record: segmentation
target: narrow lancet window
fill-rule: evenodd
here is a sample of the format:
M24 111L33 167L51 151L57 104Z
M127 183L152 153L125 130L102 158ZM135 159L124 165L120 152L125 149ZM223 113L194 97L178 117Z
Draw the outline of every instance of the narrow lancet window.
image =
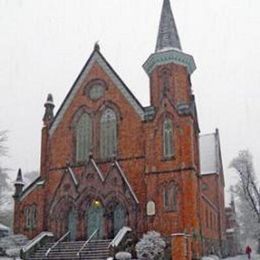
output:
M163 128L164 142L164 156L165 158L169 158L173 156L174 149L173 148L173 127L172 120L168 118L166 119L165 119Z
M92 124L90 116L86 113L85 113L83 114L82 114L76 126L76 161L78 162L82 162L86 160L88 158L90 151L92 143Z
M101 158L104 159L108 159L112 157L112 156L116 154L117 146L117 120L115 112L112 109L108 108L103 112L102 118L101 116L100 142Z
M164 208L169 211L176 211L177 209L177 187L175 183L169 183L164 189Z

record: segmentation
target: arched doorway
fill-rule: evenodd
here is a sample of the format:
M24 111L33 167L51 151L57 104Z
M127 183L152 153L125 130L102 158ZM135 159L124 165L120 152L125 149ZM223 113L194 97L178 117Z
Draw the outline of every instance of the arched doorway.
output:
M98 239L102 239L103 238L104 226L104 209L100 201L96 200L94 200L91 204L87 211L87 235L88 239L97 229L97 232L94 237L94 238Z
M76 214L74 210L70 210L69 215L68 213L67 230L70 232L69 237L71 241L75 241L76 239Z
M117 204L115 208L114 207L113 216L113 232L114 236L118 233L121 228L126 224L126 213L124 208L121 204Z

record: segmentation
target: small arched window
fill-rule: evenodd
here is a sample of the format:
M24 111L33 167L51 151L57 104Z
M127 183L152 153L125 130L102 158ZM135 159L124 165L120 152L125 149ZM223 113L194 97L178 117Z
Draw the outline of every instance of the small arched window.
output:
M37 220L37 211L36 206L33 205L31 208L30 216L31 220L31 226L32 230L34 228L36 228Z
M103 112L101 119L100 136L100 146L101 158L104 159L108 159L112 157L116 152L117 148L117 120L115 112L112 109L108 108Z
M25 224L26 228L30 228L30 208L28 207L26 207L24 211L25 217Z
M176 211L177 209L177 185L175 183L171 183L167 185L166 185L164 189L164 206L165 210L172 211Z
M164 145L163 143L164 152L164 156L165 158L169 158L173 156L173 127L172 120L168 118L167 117L164 121L163 130L163 137Z
M88 158L92 143L92 124L90 116L86 113L83 113L79 119L76 125L76 161L78 162L82 162L86 160Z
M35 205L27 207L26 207L24 212L25 214L25 225L27 229L32 229L36 228L37 222L37 209Z

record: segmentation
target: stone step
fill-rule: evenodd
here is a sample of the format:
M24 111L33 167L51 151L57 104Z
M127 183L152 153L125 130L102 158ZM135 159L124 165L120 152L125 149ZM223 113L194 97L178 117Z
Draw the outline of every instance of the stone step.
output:
M48 249L52 247L56 243L49 243L40 248L30 256L29 260L49 259L58 260L73 260L77 259L77 260L81 259L92 260L104 260L108 258L110 252L108 248L111 240L91 240L81 252L80 257L77 254L82 247L85 243L85 241L71 241L63 242L59 243L56 247L52 249L48 255L48 259L45 255Z

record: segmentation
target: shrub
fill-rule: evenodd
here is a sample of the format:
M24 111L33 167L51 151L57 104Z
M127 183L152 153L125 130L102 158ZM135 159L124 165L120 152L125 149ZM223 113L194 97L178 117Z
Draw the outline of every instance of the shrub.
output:
M160 234L154 231L149 231L148 233L143 235L143 237L136 245L136 249L138 258L143 259L152 259L150 260L157 259L163 259L164 254L164 250L166 246L166 244Z

